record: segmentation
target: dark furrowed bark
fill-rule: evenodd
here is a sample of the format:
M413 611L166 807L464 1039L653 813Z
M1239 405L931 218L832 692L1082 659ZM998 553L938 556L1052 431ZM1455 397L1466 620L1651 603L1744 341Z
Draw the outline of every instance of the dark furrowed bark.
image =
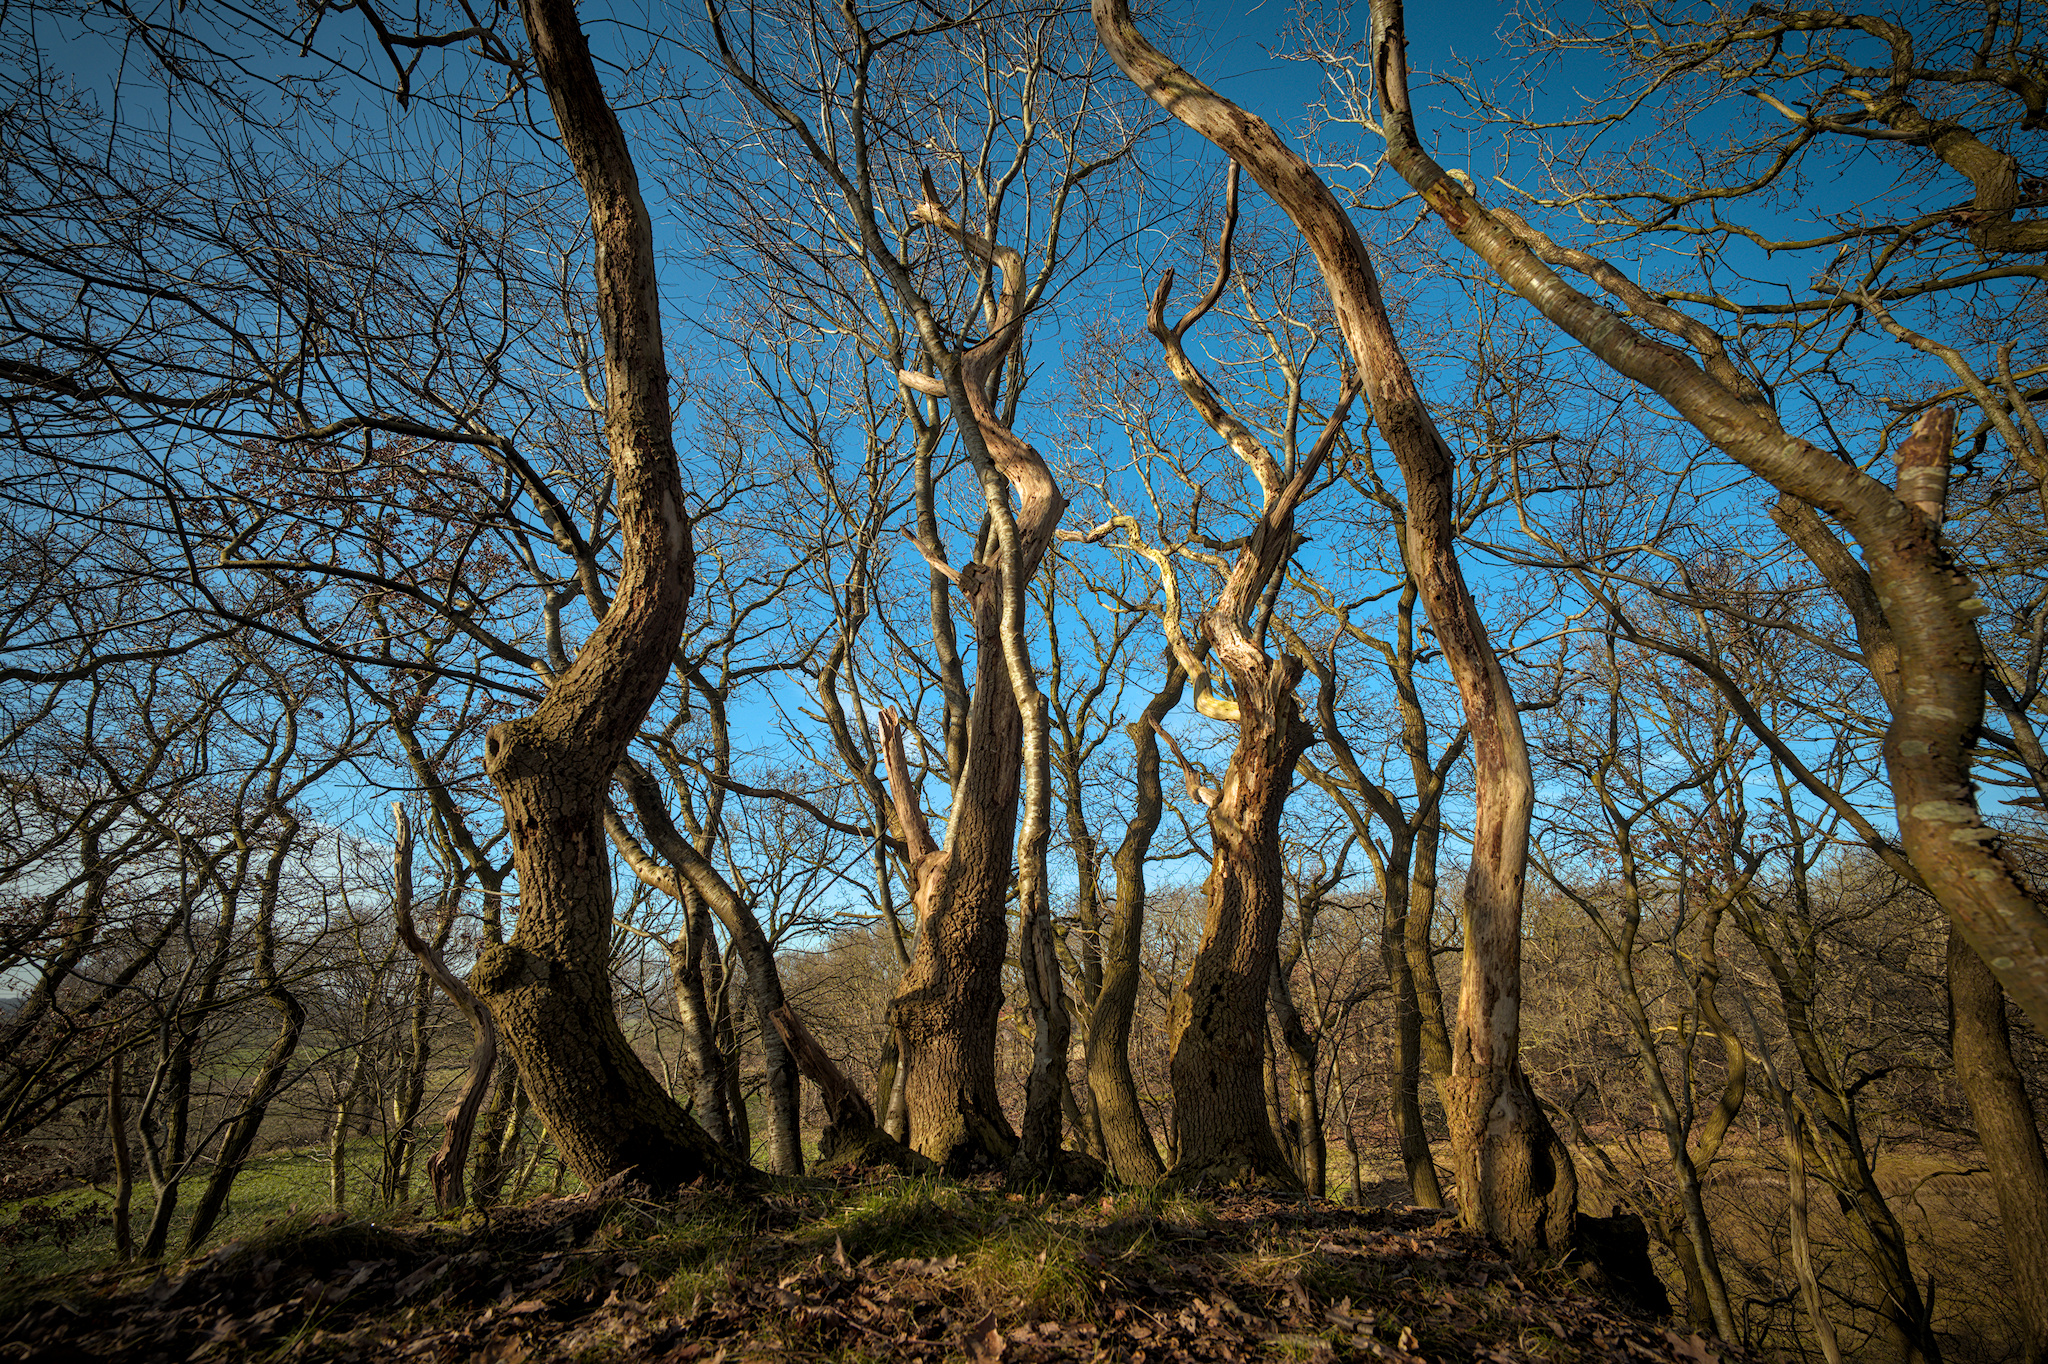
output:
M693 586L694 556L673 440L668 372L660 324L652 230L625 137L606 100L572 3L567 0L524 0L521 11L557 128L590 206L605 373L605 431L615 485L618 536L623 549L616 590L602 620L532 715L493 727L486 740L485 769L500 793L518 877L520 917L511 942L483 952L471 982L497 1019L530 1096L571 1168L592 1187L623 1171L659 1189L705 1176L739 1177L745 1164L720 1149L662 1088L633 1051L616 1021L607 975L614 891L602 815L613 772L666 680Z
M1005 910L1015 836L1022 727L1000 648L979 648L968 725L968 764L955 794L947 848L928 855L944 864L922 883L916 903L920 927L916 949L895 1004L913 1148L951 1174L1006 1167L1018 1140L997 1099L994 1054L1008 926ZM999 625L1002 602L991 584L972 603L977 638L992 642Z
M1265 1105L1263 1072L1266 1008L1285 910L1279 835L1280 816L1296 763L1314 738L1293 694L1302 666L1290 656L1272 664L1261 688L1249 678L1238 678L1239 737L1209 816L1214 841L1207 919L1194 964L1173 998L1171 1074L1174 1092L1174 1143L1177 1159L1170 1178L1185 1184L1260 1179L1297 1187L1300 1179L1276 1139Z
M968 714L966 763L955 786L944 852L927 855L918 874L919 940L895 1006L913 1146L947 1171L1001 1166L1020 1179L1042 1179L1057 1162L1069 1029L1051 938L1045 852L1049 836L1050 748L1047 702L1034 677L1025 630L1027 590L1053 540L1066 500L1042 457L994 412L987 396L1017 341L1029 305L1021 255L948 218L927 178L917 220L954 240L1000 275L988 339L962 353L940 345L926 304L919 320L941 377L906 371L899 376L907 388L948 399L960 421L961 441L982 487L990 532L984 550L995 562L973 562L959 573L959 587L970 602L977 648L976 679ZM1006 901L1015 857L1024 967L1035 1032L1022 1146L1001 1110L994 1086L994 1034L1001 1003L1001 961L1007 942ZM900 821L923 823L906 788L908 767L892 760L890 769Z

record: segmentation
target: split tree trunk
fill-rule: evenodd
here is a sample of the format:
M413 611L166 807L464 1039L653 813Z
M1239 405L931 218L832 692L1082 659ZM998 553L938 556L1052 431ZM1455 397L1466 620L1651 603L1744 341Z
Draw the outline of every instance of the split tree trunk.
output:
M773 948L751 906L737 894L697 844L684 836L669 816L659 785L648 770L629 760L620 764L616 776L630 799L652 846L669 867L658 866L634 843L624 826L606 817L610 836L640 879L686 905L693 898L708 906L726 927L732 947L743 963L757 1018L769 1094L770 1131L776 1173L795 1177L804 1173L800 1141L800 1097L797 1066L771 1016L786 1003ZM724 1060L721 1049L713 1045L702 1058Z
M592 1188L623 1172L662 1190L704 1176L739 1177L746 1165L718 1147L663 1089L632 1050L615 1017L608 970L614 885L602 821L613 773L667 678L693 587L694 557L672 432L670 387L660 321L652 230L623 131L608 105L571 0L522 0L521 12L558 130L590 206L605 376L605 431L616 492L617 536L623 551L614 595L598 625L532 715L494 726L485 740L485 768L501 797L518 879L520 914L511 942L483 952L471 983L497 1018L526 1088L568 1165Z
M1306 1191L1317 1198L1326 1197L1327 1143L1316 1080L1319 1057L1319 1038L1309 1033L1296 1006L1281 963L1276 961L1271 980L1270 1001L1289 1060L1288 1089L1295 1139L1294 1164Z
M938 344L926 310L919 323L941 376L905 371L899 377L910 390L948 399L982 489L991 532L982 548L995 562L970 562L955 578L970 605L977 650L976 678L968 715L966 762L954 789L944 850L936 849L916 802L897 730L887 743L892 794L911 854L919 937L895 1006L913 1148L950 1173L1022 1164L1015 1173L1036 1179L1059 1153L1060 1094L1066 1085L1067 1022L1048 920L1045 849L1049 834L1050 754L1046 701L1032 674L1024 632L1025 591L1051 543L1066 501L1039 452L1015 435L991 408L987 394L1020 334L1027 302L1022 259L1014 250L967 230L946 215L928 179L916 220L951 238L997 272L1000 281L987 339L962 354ZM996 1098L994 1057L1012 856L1018 857L1020 913L1026 922L1024 965L1034 1013L1033 1067L1028 1082L1024 1150ZM1025 829L1018 847L1020 778L1023 783Z

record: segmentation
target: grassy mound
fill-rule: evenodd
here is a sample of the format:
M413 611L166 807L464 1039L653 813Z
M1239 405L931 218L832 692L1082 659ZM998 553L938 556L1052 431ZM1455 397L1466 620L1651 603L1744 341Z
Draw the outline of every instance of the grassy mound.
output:
M1567 1267L1533 1279L1474 1238L1419 1210L1358 1209L1246 1191L1206 1199L1160 1190L1036 1197L927 1177L882 1176L782 1182L751 1196L700 1188L658 1203L614 1191L549 1200L455 1223L393 1228L328 1215L295 1219L154 1278L110 1273L47 1280L26 1290L0 1324L0 1359L486 1359L505 1364L562 1359L927 1361L1180 1360L1710 1360L1729 1356L1579 1289Z

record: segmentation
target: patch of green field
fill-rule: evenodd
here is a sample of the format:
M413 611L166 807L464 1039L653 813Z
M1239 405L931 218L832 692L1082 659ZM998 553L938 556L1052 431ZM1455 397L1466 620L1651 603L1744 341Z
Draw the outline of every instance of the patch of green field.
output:
M0 1265L16 1281L110 1266L116 1260L112 1190L99 1187L78 1187L26 1199L0 1202ZM272 1151L252 1159L234 1183L227 1208L202 1250L249 1238L294 1213L320 1211L329 1207L329 1162L326 1148ZM350 1202L356 1211L369 1211L377 1185L379 1153L373 1144L361 1143L349 1162ZM166 1252L173 1259L180 1254L191 1211L200 1198L210 1171L202 1166L180 1187ZM156 1200L146 1181L139 1181L131 1202L131 1231L138 1248L147 1235ZM421 1198L400 1207L416 1210Z

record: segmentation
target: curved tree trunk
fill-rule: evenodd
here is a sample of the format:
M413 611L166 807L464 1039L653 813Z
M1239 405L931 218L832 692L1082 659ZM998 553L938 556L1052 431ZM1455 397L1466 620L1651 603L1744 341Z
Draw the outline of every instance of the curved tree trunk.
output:
M1404 809L1395 793L1370 779L1345 736L1336 708L1335 644L1326 657L1298 642L1295 650L1319 676L1318 724L1344 781L1310 768L1310 776L1344 811L1374 867L1382 902L1380 954L1393 994L1396 1037L1396 1080L1390 1095L1391 1112L1411 1199L1422 1207L1445 1206L1421 1105L1421 1079L1426 1067L1441 1103L1447 1098L1450 1051L1432 953L1439 821L1437 806L1448 771L1464 750L1464 736L1457 737L1441 756L1432 756L1429 726L1414 681L1416 650L1414 615L1419 593L1411 573L1398 594L1395 641L1390 645L1351 625L1346 610L1326 604L1345 633L1365 640L1383 653L1395 685L1403 746L1416 792L1414 810ZM1370 823L1375 815L1388 830L1384 848L1371 840ZM1389 506L1400 517L1406 510Z
M1185 672L1169 656L1166 680L1135 722L1126 727L1136 749L1135 806L1124 837L1112 859L1116 878L1116 902L1102 951L1102 978L1096 1004L1089 1021L1088 1079L1101 1120L1110 1166L1126 1184L1154 1183L1165 1170L1141 1107L1129 1061L1129 1039L1141 976L1140 961L1147 890L1146 859L1163 810L1158 727L1180 700L1185 688Z
M1475 769L1475 826L1463 908L1466 944L1448 1114L1459 1172L1461 1213L1468 1225L1490 1232L1519 1254L1564 1252L1574 1244L1577 1183L1568 1153L1549 1126L1519 1065L1521 900L1534 781L1514 699L1463 577L1455 552L1451 457L1420 399L1381 302L1376 275L1353 223L1317 175L1264 123L1214 93L1139 36L1125 0L1092 0L1098 34L1118 65L1153 99L1244 167L1290 217L1314 253L1348 346L1360 369L1375 422L1401 467L1409 498L1407 559L1466 711Z
M1263 1069L1267 1004L1285 906L1279 836L1281 811L1298 761L1314 738L1293 694L1303 668L1289 656L1270 665L1265 677L1236 676L1240 736L1210 809L1213 854L1205 929L1190 972L1174 995L1171 1031L1176 1183L1266 1179L1293 1187L1300 1182L1266 1115Z
M1410 878L1405 864L1413 855L1413 841L1397 835L1390 840L1382 884L1381 957L1393 988L1396 1032L1396 1072L1391 1104L1400 1154L1412 1201L1418 1206L1441 1209L1444 1203L1420 1102L1422 1059L1423 1015L1408 946L1411 917Z
M747 1154L736 1144L727 1097L725 1080L728 1061L717 1045L713 1016L706 989L704 965L711 927L710 916L700 897L686 890L683 934L667 946L676 1005L692 1067L693 1111L714 1141L743 1157Z
M1987 1157L2012 1274L2011 1290L2020 1309L2025 1333L2022 1358L2029 1364L2048 1359L2048 1171L2035 1114L2012 1052L2003 992L1991 970L1953 927L1949 937L1947 960L1954 1070L1969 1102L1981 1146Z
M1277 958L1271 977L1270 1000L1289 1059L1288 1086L1292 1120L1296 1130L1294 1165L1307 1192L1319 1198L1326 1196L1327 1145L1316 1078L1319 1056L1318 1038L1307 1031Z
M260 1066L249 1093L222 1142L213 1171L195 1207L182 1244L185 1256L197 1254L225 1209L231 1188L249 1158L269 1106L286 1083L288 1069L302 1035L307 1013L302 1003L285 985L276 968L275 920L282 874L296 842L299 821L287 814L263 880L254 926L256 948L252 974L264 998L279 1014L278 1032Z
M1428 154L1417 136L1405 64L1405 38L1401 0L1373 0L1375 72L1390 163L1453 234L1506 285L1613 371L1655 392L1705 437L1780 491L1826 512L1856 539L1896 646L1898 700L1885 736L1884 758L1903 848L1929 891L2036 1025L2048 1029L2048 913L1982 818L1970 774L1970 754L1983 717L1986 667L1975 619L1986 610L1968 576L1940 544L1940 516L1954 431L1954 410L1936 407L1921 416L1895 453L1900 487L1888 488L1862 467L1787 431L1716 332L1647 292L1603 259L1558 245L1512 215L1490 209ZM1629 309L1632 319L1568 283L1556 267L1570 268ZM1653 329L1691 346L1697 359L1645 330Z
M685 837L670 818L653 775L631 759L621 763L616 773L655 849L674 871L656 864L633 841L629 831L608 812L606 825L613 842L641 880L688 906L693 899L707 905L727 929L733 950L741 959L755 1008L768 1086L770 1131L776 1173L794 1176L803 1174L797 1066L771 1016L786 1003L773 948L752 908L719 873L697 843ZM721 1058L721 1049L713 1044L701 1054L704 1061Z
M652 231L623 131L610 110L571 0L522 0L521 12L557 127L591 209L605 375L605 431L616 492L617 535L623 551L615 592L598 625L532 715L492 727L485 744L485 768L501 797L517 875L520 915L511 943L485 949L471 983L496 1017L529 1094L568 1164L591 1188L624 1171L661 1190L704 1176L739 1177L746 1165L718 1147L662 1088L631 1048L616 1019L608 973L614 886L603 826L604 801L615 770L667 678L694 583L694 555L673 442L670 387L660 323Z
M962 569L955 580L970 604L977 649L976 678L968 715L966 763L955 786L945 849L936 850L910 787L898 731L887 745L893 799L913 857L919 935L896 1006L913 1148L951 1174L974 1168L1009 1168L1021 1154L1020 1174L1035 1179L1059 1152L1060 1094L1066 1084L1067 1018L1047 919L1045 849L1049 834L1050 750L1046 701L1031 672L1024 627L1028 585L1051 543L1066 501L1043 458L992 411L988 397L992 381L1019 338L1027 304L1022 260L1017 251L967 230L946 215L928 178L917 220L958 243L1001 277L986 339L962 354L934 344L935 329L924 332L940 377L907 370L898 376L909 389L949 400L982 489L990 527L978 560ZM1013 854L1018 860L1027 990L1033 1002L1034 1042L1023 1150L1002 1111L995 1090L994 1056ZM1025 839L1017 846L1020 780L1024 797Z
M1995 975L1951 921L1947 958L1952 1055L1957 1078L1970 1105L1992 1181L2025 1330L2024 1357L2032 1364L2048 1358L2048 1166L2034 1112L2012 1055L2003 991ZM1812 562L1851 617L1866 667L1886 704L1896 714L1904 698L1899 650L1883 605L1869 575L1810 507L1787 495L1771 509L1772 519ZM1900 482L1923 495L1915 506L1938 531L1946 516L1940 486L1927 487L1931 475L1945 479L1947 454L1927 442L1917 465L1901 452ZM2023 753L2038 746L2028 720L2008 707L2008 720ZM1915 880L1919 870L1890 859L1901 874ZM2048 797L2036 762L2028 762L2042 796Z

